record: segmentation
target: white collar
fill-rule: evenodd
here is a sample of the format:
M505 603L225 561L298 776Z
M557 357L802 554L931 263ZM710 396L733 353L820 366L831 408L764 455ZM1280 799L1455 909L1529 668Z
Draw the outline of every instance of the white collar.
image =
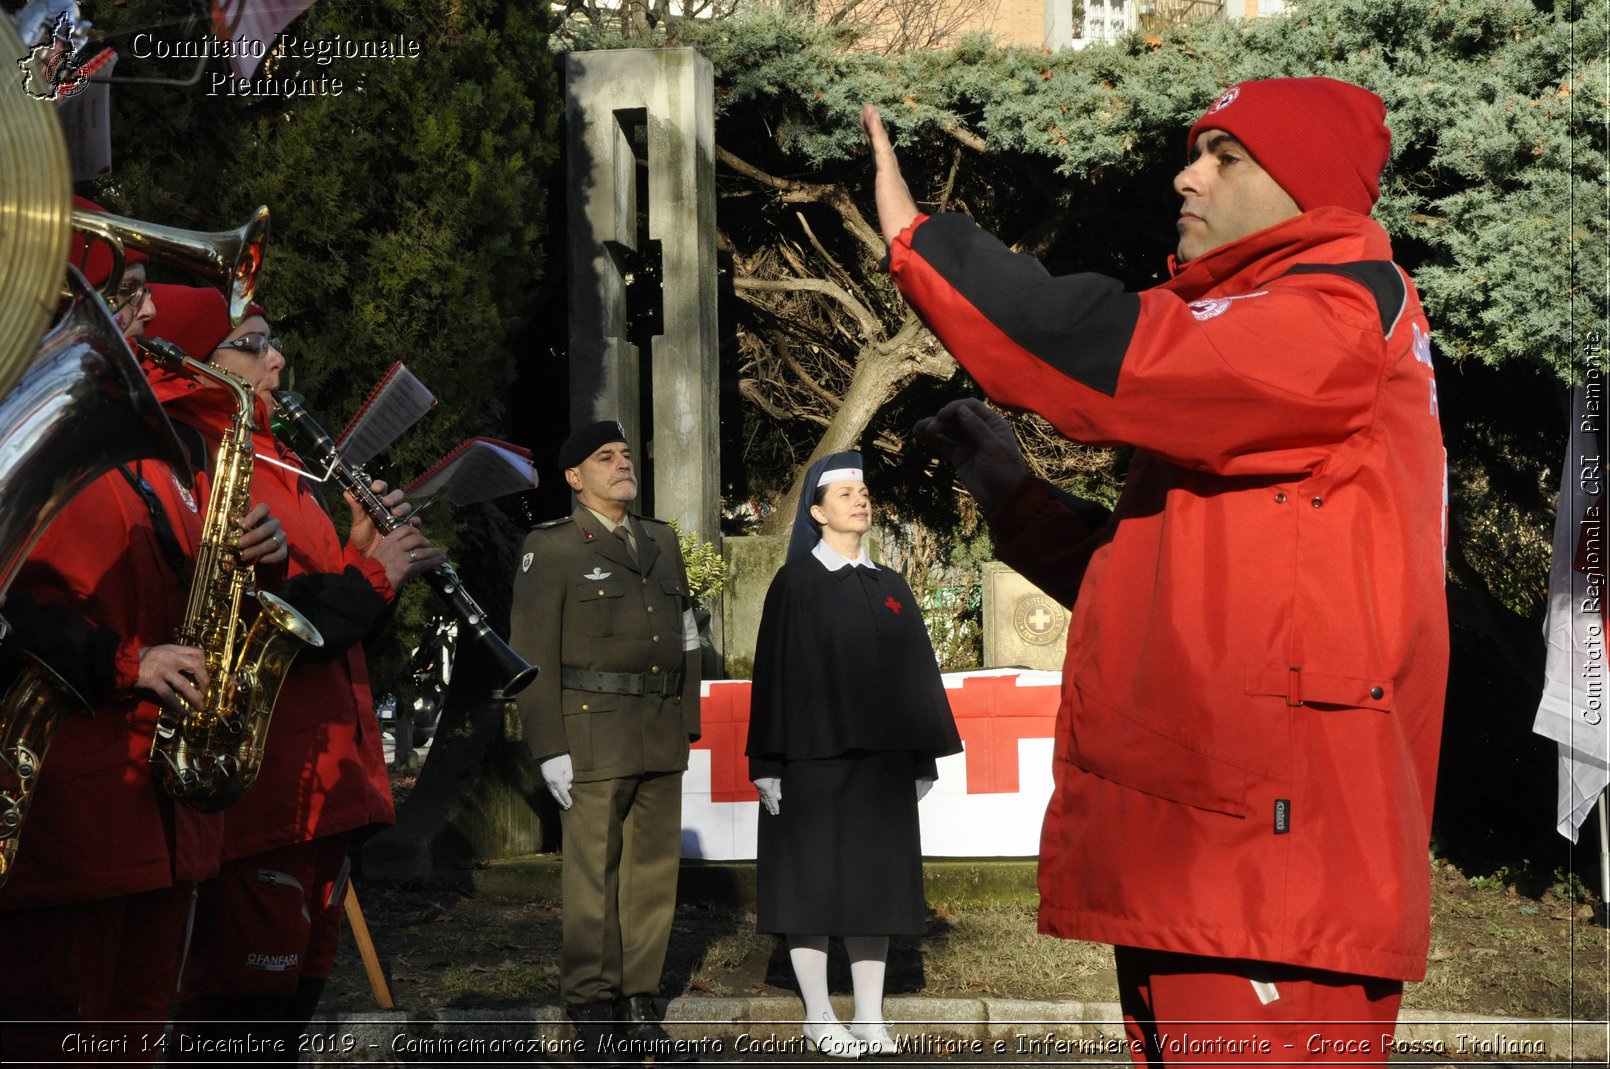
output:
M829 547L825 541L819 540L812 550L812 554L830 571L836 571L847 566L857 566L876 569L876 565L871 560L863 544L858 558L851 560Z

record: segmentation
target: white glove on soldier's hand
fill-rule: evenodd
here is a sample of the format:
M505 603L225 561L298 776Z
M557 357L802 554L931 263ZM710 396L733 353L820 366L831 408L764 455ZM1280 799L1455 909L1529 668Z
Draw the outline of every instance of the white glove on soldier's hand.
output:
M761 803L772 816L778 815L780 810L781 788L781 777L762 777L754 780L753 782L760 796Z
M930 778L919 778L915 780L915 786L916 798L920 802L933 787L935 780Z
M543 760L540 765L540 770L545 783L551 794L562 809L569 810L572 804L570 791L574 781L572 757L567 752Z

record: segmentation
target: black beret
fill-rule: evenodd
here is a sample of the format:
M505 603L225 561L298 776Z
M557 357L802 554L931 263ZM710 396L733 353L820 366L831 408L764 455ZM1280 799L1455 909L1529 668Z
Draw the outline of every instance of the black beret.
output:
M574 431L561 445L557 456L560 470L576 467L604 445L614 442L626 442L626 435L622 426L618 421L606 420L590 424Z

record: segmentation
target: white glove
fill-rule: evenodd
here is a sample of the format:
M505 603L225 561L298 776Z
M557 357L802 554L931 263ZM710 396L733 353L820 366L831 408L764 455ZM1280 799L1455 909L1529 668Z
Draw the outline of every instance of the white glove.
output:
M915 780L915 787L916 797L919 802L928 794L934 784L935 780L931 778L919 778Z
M781 795L781 777L761 777L752 781L760 796L761 803L771 815L775 816L779 814Z
M572 759L569 753L562 753L541 761L540 770L545 783L551 794L562 809L570 810L572 803L570 792L574 780Z

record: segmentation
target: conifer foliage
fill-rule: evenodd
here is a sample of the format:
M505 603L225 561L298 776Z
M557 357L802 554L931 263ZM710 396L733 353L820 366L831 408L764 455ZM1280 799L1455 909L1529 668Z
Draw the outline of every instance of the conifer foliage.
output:
M1196 22L1103 47L1049 54L969 38L950 50L886 56L849 50L842 32L766 8L740 19L676 27L681 40L705 50L716 62L723 193L721 224L736 254L739 294L752 297L739 327L747 354L792 350L787 356L753 356L744 390L756 411L756 444L765 442L764 423L789 440L778 456L797 457L804 424L828 425L833 410L851 395L855 367L804 363L800 344L827 348L827 334L889 344L906 324L899 300L882 287L864 225L871 217L870 172L856 118L863 102L878 104L893 132L915 194L925 210L961 210L1017 246L1042 255L1053 270L1099 270L1139 287L1159 280L1174 238L1171 176L1184 162L1183 132L1225 86L1246 78L1323 74L1368 85L1384 96L1393 118L1394 153L1377 212L1422 289L1444 367L1523 365L1555 378L1571 378L1582 316L1605 296L1604 195L1605 57L1605 3L1487 0L1435 5L1409 0L1301 0L1285 18ZM832 279L876 316L882 329L871 330L837 293L813 283L818 336L810 336L797 282ZM889 405L830 448L905 437L887 418L904 411ZM812 409L803 380L784 398L792 358L832 395ZM907 338L913 368L888 386L891 397L918 379L923 336Z

